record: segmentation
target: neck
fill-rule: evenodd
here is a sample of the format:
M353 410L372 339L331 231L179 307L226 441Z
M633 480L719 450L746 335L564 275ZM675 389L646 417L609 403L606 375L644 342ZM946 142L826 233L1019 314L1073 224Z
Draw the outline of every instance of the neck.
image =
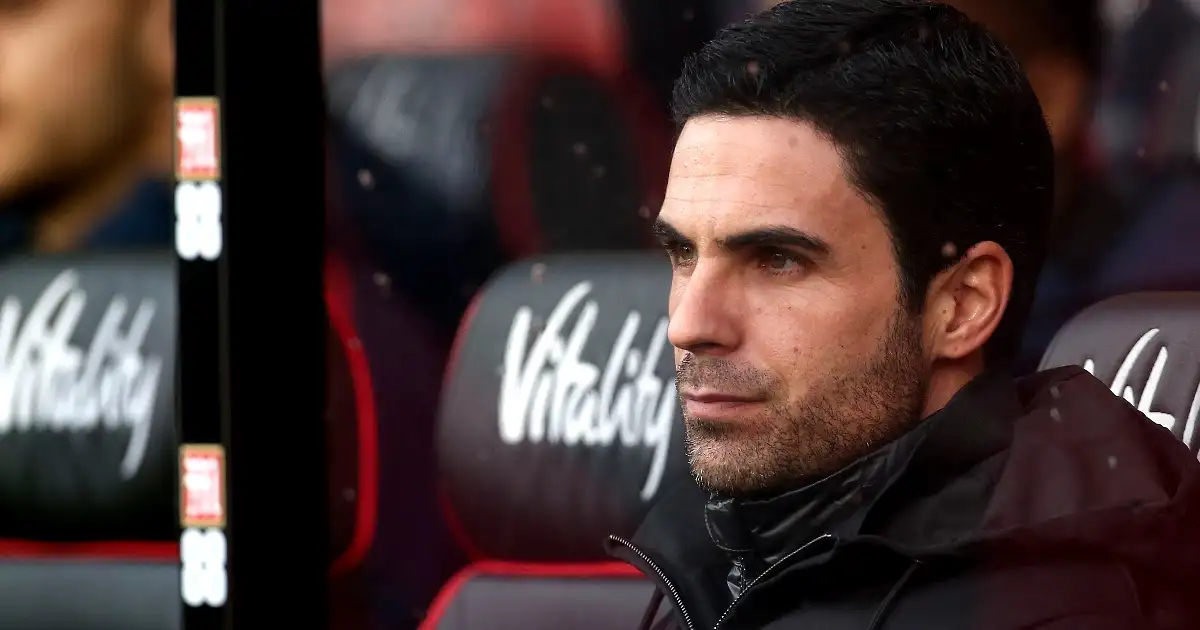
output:
M171 121L168 116L153 123L141 140L133 143L130 149L109 159L104 168L74 182L48 206L39 213L34 229L34 250L43 253L58 253L72 250L101 222L111 214L125 195L144 177L169 172L173 150Z
M974 379L984 372L984 364L982 353L978 352L960 360L940 362L934 366L928 385L925 400L921 414L921 418L926 418L945 407L955 395Z

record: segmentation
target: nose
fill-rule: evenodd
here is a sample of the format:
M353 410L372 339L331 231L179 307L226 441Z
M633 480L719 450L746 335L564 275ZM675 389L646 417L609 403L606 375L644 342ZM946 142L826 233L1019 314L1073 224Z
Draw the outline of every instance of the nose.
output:
M705 270L698 266L688 278L677 278L673 283L669 311L668 338L674 347L699 355L723 355L733 351L740 342L740 312L735 284L711 270Z

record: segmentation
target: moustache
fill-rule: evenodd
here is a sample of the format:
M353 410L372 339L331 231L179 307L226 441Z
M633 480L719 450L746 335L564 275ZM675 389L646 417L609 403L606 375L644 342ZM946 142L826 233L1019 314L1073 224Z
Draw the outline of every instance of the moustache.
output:
M688 352L676 366L676 381L679 389L709 389L733 395L755 397L763 395L774 387L775 381L771 376L751 366L733 361L723 357L708 357L700 358Z

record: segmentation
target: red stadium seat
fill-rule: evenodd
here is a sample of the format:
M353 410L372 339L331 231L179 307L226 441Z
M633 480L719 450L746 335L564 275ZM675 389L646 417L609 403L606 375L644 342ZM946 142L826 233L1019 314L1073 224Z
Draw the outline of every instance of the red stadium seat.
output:
M335 553L331 566L331 576L338 577L354 572L364 562L374 541L377 520L379 475L378 452L378 431L375 390L368 360L358 334L351 271L337 253L331 252L327 257L325 272L325 299L331 334L327 375L329 385L327 403L329 408L330 482L331 528Z
M364 362L354 383L342 382L344 416L354 413L356 421L336 421L334 446L352 443L347 427L363 427L361 404L349 402L369 387L376 417L377 520L369 547L354 571L339 571L337 582L385 625L401 626L420 616L440 585L465 561L437 510L435 461L430 451L443 369L458 322L480 285L507 263L545 251L643 249L651 243L649 223L661 200L668 149L668 129L660 111L642 97L637 81L601 70L577 57L547 53L478 51L458 54L398 55L345 59L330 70L328 81L331 111L331 208L338 217L331 245L334 274L326 278L340 339L333 343L338 355ZM334 469L335 534L341 549L351 537L348 512L370 497L350 487L364 480L347 458ZM339 360L340 369L354 371L353 363ZM360 457L358 468L372 465Z
M331 589L334 623L340 628L370 627L371 622L389 627L413 627L440 584L462 564L462 557L439 518L439 505L434 486L435 467L431 444L442 370L450 344L390 278L365 255L353 230L348 229L338 203L330 204L325 289L331 332L329 387L330 498L334 556L331 568Z
M424 629L571 628L581 630L636 627L652 592L651 585L630 569L607 560L603 550L608 534L631 535L664 484L687 478L674 384L673 356L665 335L665 297L670 270L657 254L633 253L551 256L511 265L480 292L461 329L447 374L437 438L439 463L448 516L474 562L444 587L424 623Z
M669 148L669 130L660 110L649 101L636 80L596 74L585 65L555 57L503 52L483 52L450 56L389 56L348 60L330 70L328 82L332 115L333 189L367 256L390 275L396 286L433 320L446 323L451 333L471 295L494 272L507 263L540 253L641 248L651 245L649 223L661 202Z
M173 255L164 253L9 260L0 272L0 456L0 627L34 630L66 628L82 629L172 630L180 625L177 478L178 461L175 424L175 335L176 281Z

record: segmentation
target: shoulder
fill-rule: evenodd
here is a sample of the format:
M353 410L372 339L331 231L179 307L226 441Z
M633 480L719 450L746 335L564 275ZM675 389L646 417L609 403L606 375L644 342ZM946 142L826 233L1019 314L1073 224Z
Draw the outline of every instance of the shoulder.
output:
M1141 605L1137 584L1130 572L1121 563L1105 560L1049 560L1014 563L997 559L950 567L929 567L907 590L896 604L895 614L937 620L938 626L1003 630L1022 628L1039 628L1046 624L1061 623L1048 628L1062 629L1092 627L1088 625L1061 626L1073 619L1111 620L1115 623L1128 623L1141 617ZM1111 624L1094 626L1108 629Z

